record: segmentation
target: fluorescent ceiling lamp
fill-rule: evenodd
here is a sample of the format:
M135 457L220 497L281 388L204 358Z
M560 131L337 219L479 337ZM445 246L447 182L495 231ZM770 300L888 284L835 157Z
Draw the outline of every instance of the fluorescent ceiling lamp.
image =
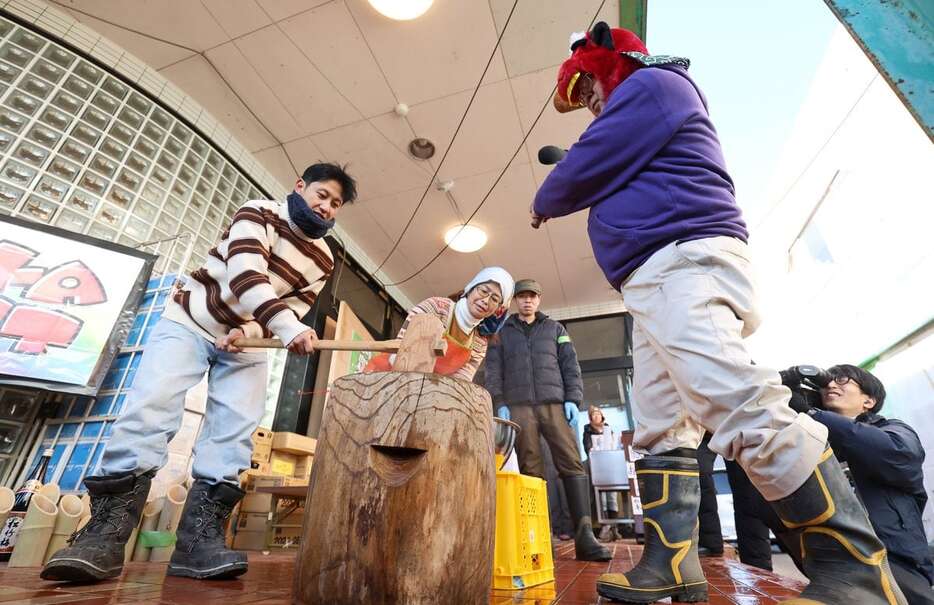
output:
M434 0L368 0L373 8L383 15L395 20L412 20L422 15L429 9Z
M471 225L458 225L448 230L444 236L444 240L447 245L455 251L467 253L476 251L482 248L487 242L487 234L481 229Z

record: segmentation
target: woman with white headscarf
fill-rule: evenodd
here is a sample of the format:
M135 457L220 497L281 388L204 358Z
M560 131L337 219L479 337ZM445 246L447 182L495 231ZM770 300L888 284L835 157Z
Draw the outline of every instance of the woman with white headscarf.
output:
M434 372L440 374L471 381L486 354L488 338L497 332L501 325L513 295L514 281L511 275L501 267L489 267L480 271L464 288L464 293L455 300L447 297L431 297L419 303L409 311L408 317L399 332L398 337L402 337L412 316L424 313L431 313L437 316L445 327L444 337L447 342L447 352L436 361ZM380 354L371 359L364 372L391 371L394 357L387 354Z

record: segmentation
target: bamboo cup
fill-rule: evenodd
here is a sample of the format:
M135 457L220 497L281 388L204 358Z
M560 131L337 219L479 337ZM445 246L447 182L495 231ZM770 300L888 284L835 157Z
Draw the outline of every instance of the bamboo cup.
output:
M55 552L66 546L69 538L76 530L83 511L83 505L81 499L74 495L65 495L60 500L51 538L48 545L43 562L47 562Z
M155 531L166 500L164 496L151 501L146 504L142 513L142 519L139 532ZM143 545L142 539L138 537L132 555L131 561L149 561L151 548Z
M45 553L52 535L58 510L56 504L42 494L37 493L33 496L19 532L12 554L9 560L8 567L32 567L42 565Z
M51 501L57 504L61 496L61 489L57 483L50 483L41 486L37 493L43 495Z
M187 490L181 485L176 484L167 490L165 504L160 514L156 529L157 531L174 533L177 529L187 495ZM151 549L149 561L153 562L164 562L169 560L174 549L174 546L156 547Z

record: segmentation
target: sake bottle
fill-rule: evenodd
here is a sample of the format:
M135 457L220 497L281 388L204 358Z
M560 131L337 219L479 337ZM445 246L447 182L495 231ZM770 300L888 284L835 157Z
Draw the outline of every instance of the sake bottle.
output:
M46 449L43 453L38 464L22 485L15 493L14 504L0 533L0 561L9 559L15 545L21 525L23 521L32 498L42 486L46 478L46 472L54 452L50 449Z

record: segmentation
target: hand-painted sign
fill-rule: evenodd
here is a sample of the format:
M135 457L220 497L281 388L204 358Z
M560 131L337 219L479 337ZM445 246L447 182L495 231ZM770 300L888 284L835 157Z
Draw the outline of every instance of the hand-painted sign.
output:
M115 327L129 302L138 300L139 281L148 277L151 261L149 255L45 226L0 216L0 375L91 387L93 375L99 371L105 349L112 340Z

